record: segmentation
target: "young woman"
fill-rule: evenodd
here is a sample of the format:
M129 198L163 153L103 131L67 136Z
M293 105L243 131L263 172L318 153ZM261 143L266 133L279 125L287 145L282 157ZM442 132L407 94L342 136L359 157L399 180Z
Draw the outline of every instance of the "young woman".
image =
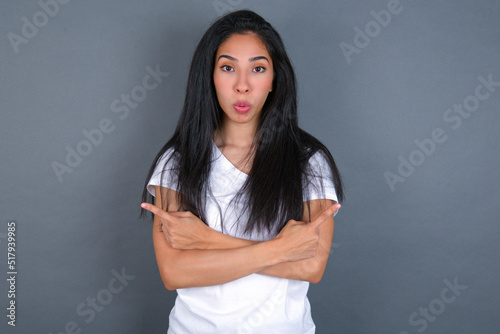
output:
M197 333L315 333L307 293L309 283L319 283L325 269L333 236L334 225L333 214L339 209L343 194L340 176L329 150L316 139L298 127L295 76L280 36L269 23L253 12L245 10L231 13L221 18L212 25L201 39L194 54L189 75L184 106L174 134L158 154L150 170L143 195L142 214L148 211L154 213L153 240L158 267L166 289L177 290L178 295L169 319L169 334Z

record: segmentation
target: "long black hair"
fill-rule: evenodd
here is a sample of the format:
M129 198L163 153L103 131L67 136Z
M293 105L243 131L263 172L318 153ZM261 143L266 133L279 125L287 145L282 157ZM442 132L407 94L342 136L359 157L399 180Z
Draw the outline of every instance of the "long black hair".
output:
M259 15L249 10L241 10L225 15L212 24L200 41L193 56L188 79L184 104L177 126L173 135L158 153L148 173L142 197L142 202L153 202L152 196L148 193L146 186L159 162L166 151L172 148L174 153L170 156L173 160L175 168L168 171L177 174L177 201L180 206L180 211L190 211L205 222L206 212L203 204L207 194L207 185L211 168L214 132L220 130L223 112L218 102L213 79L216 52L221 44L234 34L244 34L253 33L261 39L272 59L274 76L273 87L262 109L256 133L253 142L255 152L253 164L244 185L235 198L246 195L249 218L246 224L246 232L259 231L279 231L289 219L302 220L304 191L307 191L307 184L313 175L307 160L320 150L330 168L339 202L343 200L344 195L340 174L328 149L318 140L298 127L295 74L281 38L275 29ZM168 208L168 199L164 198L163 208ZM145 210L141 210L141 217L145 215Z

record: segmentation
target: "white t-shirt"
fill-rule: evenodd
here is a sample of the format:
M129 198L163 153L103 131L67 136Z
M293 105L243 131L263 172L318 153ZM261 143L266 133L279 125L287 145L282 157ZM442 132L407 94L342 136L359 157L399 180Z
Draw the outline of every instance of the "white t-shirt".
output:
M177 296L174 307L170 313L168 334L216 334L237 333L310 334L315 333L315 326L311 316L311 311L307 293L310 282L273 277L259 274L250 275L221 285L177 289ZM248 217L245 213L238 224L234 223L243 210L245 200L230 203L248 176L239 170L226 158L212 140L213 146L213 164L209 180L210 189L213 196L208 196L205 200L207 225L221 232L221 217L224 222L223 228L225 234L241 238L263 241L276 236L265 233L248 235L243 232L244 225ZM304 201L323 198L338 201L326 159L318 152L308 160L317 176L309 187L309 196ZM173 153L171 148L162 156L147 186L148 191L154 196L154 185L160 185L160 177L165 160ZM176 177L171 173L164 173L162 186L176 190ZM324 194L321 193L320 183L323 187Z

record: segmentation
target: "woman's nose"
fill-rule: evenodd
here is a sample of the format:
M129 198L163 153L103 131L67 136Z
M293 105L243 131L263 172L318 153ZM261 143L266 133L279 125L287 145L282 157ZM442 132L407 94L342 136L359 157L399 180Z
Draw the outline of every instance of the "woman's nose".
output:
M250 89L250 86L248 80L249 79L247 74L243 73L239 73L235 86L235 90L239 93L245 94L243 93L248 93Z

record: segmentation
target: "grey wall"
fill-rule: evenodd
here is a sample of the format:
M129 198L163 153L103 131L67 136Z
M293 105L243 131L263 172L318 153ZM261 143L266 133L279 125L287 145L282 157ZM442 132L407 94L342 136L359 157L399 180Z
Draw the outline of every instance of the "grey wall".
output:
M500 2L492 0L403 0L267 1L250 0L184 1L62 1L46 9L51 15L45 14L39 1L2 1L0 5L1 188L0 199L1 316L0 333L141 333L165 333L176 292L165 291L157 271L151 239L151 223L137 219L143 182L154 155L171 135L181 107L190 59L202 32L225 10L251 8L267 18L281 33L297 72L300 91L300 124L329 146L344 176L348 196L336 220L333 251L322 282L311 286L309 294L319 333L499 333L499 317L499 194ZM7 325L8 302L7 269L7 223L16 221L16 328ZM149 69L162 72L150 91L141 87ZM128 107L120 98L132 93L139 102Z

